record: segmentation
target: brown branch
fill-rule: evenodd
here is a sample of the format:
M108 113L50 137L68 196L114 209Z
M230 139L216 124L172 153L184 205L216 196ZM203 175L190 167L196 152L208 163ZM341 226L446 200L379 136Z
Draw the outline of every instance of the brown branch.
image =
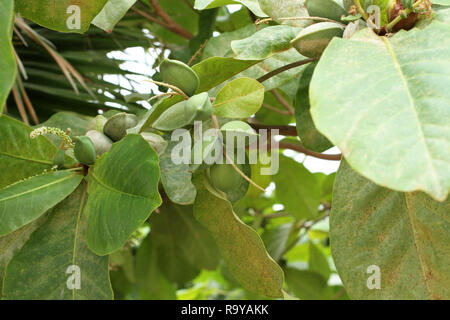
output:
M271 90L271 91L274 96L283 106L288 112L290 115L294 116L295 112L294 108L290 105L288 101L285 100L279 92L275 89Z
M289 64L274 70L257 79L260 83L261 83L281 73L290 69L298 67L314 61L317 59L313 58L309 58L304 60L303 60Z
M284 142L279 142L279 148L282 149L287 149L299 152L304 154L310 156L324 160L339 161L342 159L342 154L324 154L313 151L306 148L300 144L296 143Z
M285 136L296 136L298 135L297 130L295 126L283 125L265 125L254 123L249 123L255 130L264 129L270 130L273 129L277 129L279 130L279 134Z
M193 39L193 35L188 31L183 28L178 24L163 10L158 1L159 0L149 0L150 3L153 7L154 8L157 15L162 18L163 21L167 24L167 28L171 31L189 40Z

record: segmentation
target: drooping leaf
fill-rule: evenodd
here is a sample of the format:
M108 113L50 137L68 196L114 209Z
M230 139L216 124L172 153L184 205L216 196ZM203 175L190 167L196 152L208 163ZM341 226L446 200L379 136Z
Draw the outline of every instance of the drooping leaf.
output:
M191 183L192 175L189 164L181 163L177 165L174 161L174 157L177 157L176 153L172 154L172 149L180 142L174 141L169 141L167 148L160 157L161 181L168 196L175 203L184 205L189 204L193 204L196 194L195 186Z
M142 243L139 248L136 255L136 275L139 288L139 298L147 300L172 300L176 299L176 286L167 280L159 267L156 243L150 234Z
M211 89L236 75L255 64L259 61L247 61L237 60L233 58L211 57L197 64L192 67L199 77L200 81L200 85L197 92L202 92L207 91Z
M332 251L338 272L350 297L354 299L450 299L450 273L448 267L450 263L450 235L448 231L450 227L450 200L440 203L421 193L400 193L377 185L357 174L346 162L342 162L336 179L330 223ZM380 285L377 290L377 278Z
M112 299L112 293L108 271L108 257L100 257L91 252L86 245L86 217L84 213L84 207L87 195L85 182L75 192L49 212L47 219L41 227L31 234L30 238L10 262L7 268L4 284L3 293L6 299L44 299L59 300ZM79 274L80 285L78 290L76 278Z
M301 299L316 300L322 300L331 299L333 295L330 287L327 286L327 280L318 273L312 271L306 270L301 270L290 267L285 270L286 276L286 282L288 286L296 296Z
M220 90L213 105L213 113L218 116L228 118L245 118L250 116L258 111L262 104L264 99L264 87L257 81L253 79L243 77L245 78L239 78L228 83Z
M309 247L309 260L308 262L309 266L309 270L319 273L324 279L328 280L329 277L331 272L329 264L326 256L325 255L318 246L311 241L310 240Z
M194 204L194 215L196 219L210 231L218 246L221 254L230 272L243 287L255 293L271 297L282 297L283 273L281 269L269 256L265 249L262 241L255 230L244 224L235 214L230 203L219 195L211 193L206 187L207 181L203 176L199 176L196 184L198 192L196 200Z
M310 172L300 163L298 163L294 160L280 155L279 166L279 172L273 177L276 185L276 194L277 198L284 206L287 212L288 212L298 219L309 219L317 217L321 198L320 186L314 175Z
M309 91L310 83L316 64L312 64L307 66L302 74L295 100L295 107L296 125L297 131L303 145L309 149L318 152L322 152L327 150L333 146L330 141L317 130L312 119L310 112Z
M0 117L0 170L2 173L0 176L0 188L4 187L12 183L43 172L43 171L52 167L52 161L57 149L46 137L40 136L34 139L30 139L29 135L32 129L21 122L4 115Z
M108 0L99 0L95 1L85 0L79 0L75 2L72 0L55 0L50 6L47 0L15 0L16 9L21 15L21 16L29 19L47 28L61 32L68 32L83 33L88 29L91 22L103 8Z
M25 180L17 182L0 190L0 236L8 234L33 221L71 194L80 183L83 178L81 174L71 171L55 171L35 176Z
M113 145L112 149L101 157L90 171L88 177L89 186L88 190L89 196L86 206L86 211L88 218L87 240L89 248L99 255L109 254L122 246L133 232L148 218L152 211L162 203L158 192L159 170L157 154L140 135L130 134Z
M318 129L338 147L354 169L371 180L383 186L404 192L425 191L437 200L443 201L447 196L450 186L450 132L449 127L450 109L448 109L450 76L450 26L439 22L434 22L426 28L400 32L390 38L378 37L367 28L349 40L334 39L326 50L314 72L310 90L311 110L312 117Z
M11 42L13 21L14 21L14 0L4 0L0 5L0 56L2 57L0 60L0 114L2 114L4 105L15 79L17 67L16 66L16 60L14 56L13 49Z
M301 29L284 25L280 25L278 26L271 26L258 31L248 38L237 40L231 42L231 47L235 54L235 59L246 60L263 60L269 58L275 54L289 49L292 47L290 41L295 38Z
M134 4L137 0L108 0L106 4L100 12L94 19L92 22L93 24L107 32L112 32L114 27L123 17L126 13Z

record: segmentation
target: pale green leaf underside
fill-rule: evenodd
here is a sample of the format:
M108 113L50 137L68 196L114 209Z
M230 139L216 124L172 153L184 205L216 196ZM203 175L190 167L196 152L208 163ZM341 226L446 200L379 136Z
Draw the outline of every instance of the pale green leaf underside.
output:
M440 203L421 193L400 193L378 186L354 172L347 163L343 162L336 178L330 224L332 250L337 269L350 296L355 299L450 299L450 294L450 200ZM367 273L368 266L377 265L380 269L381 288L369 290L367 280L373 273Z
M282 297L283 273L280 267L271 259L266 251L263 243L257 232L242 222L235 214L230 203L216 194L212 194L204 184L207 183L206 178L199 176L196 184L198 192L194 207L194 215L197 220L210 231L217 244L228 269L237 281L245 288L255 293L271 297Z
M14 17L14 0L5 0L0 3L0 57L1 55L0 64L0 114L2 114L4 105L14 81L16 73L16 63L11 42L13 21Z
M122 246L133 232L148 218L151 212L161 204L161 199L158 192L159 170L157 154L140 135L130 134L123 139L113 145L112 150L102 156L91 170L88 177L89 186L88 190L89 196L86 206L86 210L88 217L88 227L87 236L89 248L101 255L109 254Z
M304 0L259 0L259 3L263 11L277 22L281 24L285 24L297 27L303 27L311 23L311 22L307 20L291 19L285 19L283 18L302 17L309 16L307 11L304 5Z
M15 183L0 190L0 235L5 235L16 230L32 221L36 219L72 193L79 184L83 178L81 174L69 171L56 171L43 174Z
M229 82L221 89L217 96L213 106L213 113L218 116L228 118L245 118L250 116L257 112L263 103L265 88L257 81L250 78L242 77Z
M80 0L76 1L70 0L53 0L50 6L48 0L15 0L16 9L21 15L21 16L29 19L47 28L62 32L68 32L83 33L88 29L91 22L106 4L107 0L98 0L94 1L90 0ZM79 10L80 24L79 29L73 28L78 26L70 24L74 21L70 19L78 11L74 11ZM78 6L79 9L72 7L74 5Z
M30 139L29 135L32 129L28 126L19 121L2 114L0 117L0 173L0 188L4 187L12 183L35 175L42 172L46 169L50 169L52 165L52 160L57 149L47 138L41 136L34 139Z
M366 29L350 40L334 39L323 55L314 73L310 88L311 110L313 119L318 129L334 143L338 146L354 169L371 180L385 187L405 192L424 191L436 199L442 201L446 199L450 186L450 52L450 26L439 22L434 22L423 30L416 29L400 32L391 38L378 37Z
M49 212L48 217L44 224L32 234L26 243L10 262L7 268L3 292L5 299L22 299L77 300L112 299L112 290L109 280L108 257L100 257L91 252L86 245L86 218L83 212L86 196L86 186L84 182L75 192ZM69 266L78 266L80 271L80 289L68 288L67 282L72 273L66 273Z
M260 17L266 17L266 16L259 6L258 0L195 0L195 6L194 4L195 9L200 10L208 9L234 4L241 4L245 6L249 9L256 15Z
M116 24L121 20L126 13L134 4L137 0L109 0L100 12L94 19L92 23L98 27L108 32L111 32Z

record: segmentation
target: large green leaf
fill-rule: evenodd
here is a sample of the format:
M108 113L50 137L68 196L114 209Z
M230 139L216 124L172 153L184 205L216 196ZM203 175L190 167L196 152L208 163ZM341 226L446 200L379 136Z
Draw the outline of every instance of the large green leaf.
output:
M329 149L333 146L328 139L321 134L316 128L312 119L310 112L309 89L312 76L315 68L315 64L307 66L301 76L298 89L295 100L295 109L296 125L297 131L303 145L309 149L318 152L322 152Z
M180 284L190 280L191 276L196 274L198 269L205 269L212 270L216 269L219 261L218 250L213 238L205 228L193 217L192 206L180 206L169 202L160 208L160 213L152 216L150 220L151 228L151 234L158 246L158 259L160 262L160 267L167 278L175 281ZM184 265L184 268L180 269L179 265Z
M402 193L381 187L371 182L354 172L347 163L343 161L337 175L330 222L332 250L337 269L350 296L355 299L450 299L450 232L450 200L440 203L421 193ZM380 289L368 288L367 283L373 284L369 277L376 276L370 266L380 267Z
M211 193L212 187L208 185L206 178L202 176L198 176L198 180L196 184L198 192L196 200L194 204L194 217L210 231L217 244L228 269L237 281L245 288L255 293L271 297L282 297L283 273L281 269L269 256L259 235L251 228L242 222L235 214L230 203L219 195Z
M301 27L307 25L311 22L307 20L301 20L291 19L283 20L283 18L302 17L308 16L308 13L304 5L304 0L259 0L259 3L263 11L277 22L281 24L287 24L292 26Z
M286 211L298 219L311 219L317 216L320 203L321 193L320 186L314 175L310 172L301 164L292 159L280 155L279 168L279 172L273 177L276 185L276 194L277 198L284 206Z
M426 28L400 32L390 38L376 36L371 30L365 29L349 40L334 39L324 53L314 73L310 88L311 110L312 116L317 128L339 147L352 167L362 175L383 186L403 192L424 191L436 199L442 201L446 199L450 186L450 108L448 108L450 97L450 26L439 22L434 22Z
M176 300L176 286L167 280L159 267L156 242L150 234L142 243L139 247L136 256L136 275L140 299L157 300Z
M106 4L100 12L94 19L92 22L93 24L107 32L112 32L114 27L123 17L126 13L134 4L137 0L108 0Z
M172 201L178 204L193 204L196 194L195 186L191 183L192 173L189 164L180 163L175 165L174 160L175 155L172 155L172 150L180 142L174 141L169 141L167 148L160 157L161 181L164 187L165 192Z
M317 272L306 270L301 270L290 267L285 270L286 276L286 281L289 288L297 297L301 299L318 300L332 299L332 294L331 287L327 287L327 280Z
M0 60L0 114L2 114L4 105L14 81L16 74L16 60L14 56L13 49L11 42L13 21L14 21L14 0L4 0L0 5L0 56L2 57Z
M245 6L249 9L256 15L260 17L264 17L266 16L259 6L258 0L195 0L195 9L200 10L208 9L223 6L234 4L241 4Z
M8 264L13 257L22 247L28 240L31 234L46 220L47 216L43 215L42 217L5 236L0 237L0 293L2 292L4 276L6 275L6 268Z
M6 299L67 299L74 300L97 299L112 299L112 291L109 281L107 257L100 257L91 252L86 245L86 218L83 211L87 195L85 182L74 193L49 212L48 217L44 224L37 229L8 265L4 282L3 293ZM77 274L67 269L72 266L78 267L80 272L80 289L67 286L74 283L70 281L69 277Z
M250 116L257 112L263 103L264 97L264 87L257 81L253 79L242 77L234 80L226 84L219 92L213 105L213 113L218 116L228 118L245 118Z
M70 0L54 0L50 6L47 0L15 0L16 8L19 13L24 17L29 19L47 28L62 32L68 32L83 33L88 29L91 22L102 9L108 0L98 0L94 1L88 0L80 0L76 1ZM72 25L75 21L77 13L79 15L80 27L78 30L76 25Z
M246 60L263 60L268 58L277 53L288 50L292 47L290 41L297 36L301 29L284 25L280 25L278 26L273 26L264 28L247 38L239 40L231 41L231 47L235 54L235 59Z
M73 192L80 183L83 178L81 174L71 171L55 171L35 176L25 180L17 182L0 190L0 236L5 235L18 229L39 217Z
M32 130L30 127L10 117L4 115L0 117L0 173L0 188L4 187L19 180L24 179L42 172L52 167L52 160L57 150L47 138L40 136L34 139L30 139L29 135Z
M152 211L162 203L158 192L159 170L157 154L140 135L130 134L119 142L115 143L110 151L102 156L91 170L88 176L89 186L88 190L89 196L86 206L86 211L88 218L87 240L89 248L99 255L109 254L122 246L136 229L148 218Z
M196 72L199 77L200 81L200 85L197 92L204 92L209 90L247 69L260 61L246 61L238 60L233 58L211 57L193 66L193 70Z

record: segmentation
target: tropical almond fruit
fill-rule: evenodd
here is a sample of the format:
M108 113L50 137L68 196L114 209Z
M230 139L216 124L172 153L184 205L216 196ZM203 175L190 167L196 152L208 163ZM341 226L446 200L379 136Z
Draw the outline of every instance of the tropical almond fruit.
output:
M94 144L90 138L86 136L79 136L75 138L74 154L76 159L81 163L85 165L92 165L95 163L96 159L96 153Z
M160 65L160 72L163 82L164 82L177 87L189 96L194 95L197 90L199 86L200 81L198 76L194 70L184 63L180 61L175 60L165 59Z
M194 115L192 121L196 120L200 121L204 121L208 120L211 116L212 112L212 104L209 96L207 92L204 92L193 96L187 101L186 106L186 113L190 113Z
M342 37L344 30L343 26L339 24L331 22L320 22L307 27L300 32L296 38L291 41L291 43L295 48L298 52L304 56L311 58L316 58L320 57L323 52L326 48L331 40L335 37Z
M305 6L310 16L315 17L321 17L337 21L340 21L342 16L349 15L346 11L341 5L336 2L332 0L306 0Z
M135 127L138 123L138 119L135 114L130 114L122 112L113 116L107 120L104 126L103 130L104 134L114 141L117 141L123 138L127 133L127 129Z
M113 141L101 132L95 130L91 130L86 133L86 136L90 138L92 141L94 145L96 152L96 154L100 156L104 153L109 151L112 147Z
M158 119L153 123L153 128L163 131L171 131L185 126L190 124L194 116L195 116L196 110L186 108L187 99L177 103L172 106L162 113Z

